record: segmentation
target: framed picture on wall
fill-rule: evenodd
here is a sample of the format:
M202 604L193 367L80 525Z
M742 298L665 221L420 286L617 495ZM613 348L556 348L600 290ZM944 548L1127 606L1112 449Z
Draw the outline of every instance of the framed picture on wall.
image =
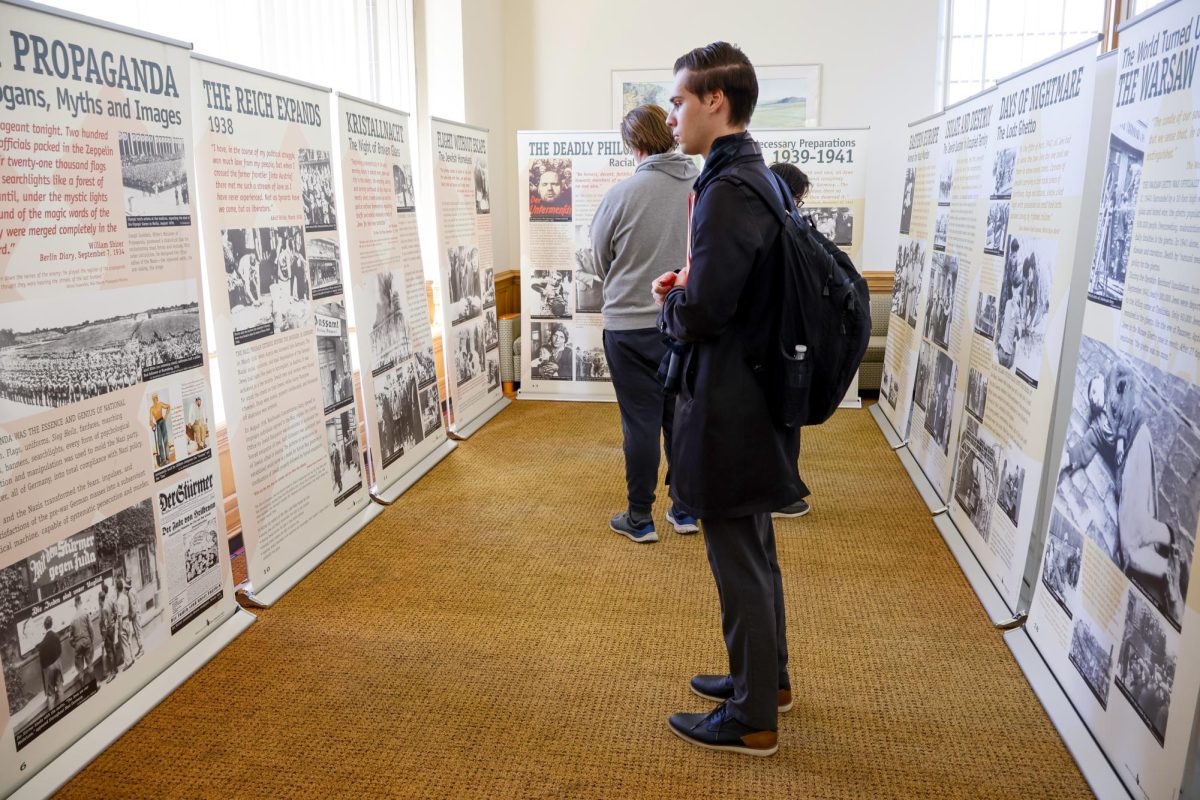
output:
M769 129L811 127L819 125L820 80L821 65L795 65L791 66L760 66L756 68L759 85L759 98L752 122L752 128ZM613 126L619 127L621 120L630 109L645 103L654 103L669 111L669 100L673 82L673 75L670 69L647 69L643 70L613 70L612 75L613 109Z

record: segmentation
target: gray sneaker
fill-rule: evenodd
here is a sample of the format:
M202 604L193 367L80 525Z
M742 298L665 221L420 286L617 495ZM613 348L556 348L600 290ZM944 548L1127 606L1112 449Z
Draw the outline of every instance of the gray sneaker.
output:
M650 543L659 541L653 521L649 519L636 522L632 521L628 511L613 516L610 521L610 529L625 536L636 543Z
M772 512L771 516L774 518L792 518L804 516L811 511L811 506L806 500L802 499L794 503L778 510Z

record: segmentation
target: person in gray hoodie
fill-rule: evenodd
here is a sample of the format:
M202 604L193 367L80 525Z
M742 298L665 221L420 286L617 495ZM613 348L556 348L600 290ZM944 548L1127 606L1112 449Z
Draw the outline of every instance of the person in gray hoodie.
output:
M629 508L611 518L610 529L640 543L658 541L652 513L660 459L660 431L664 442L670 481L671 441L675 397L666 393L656 372L669 346L656 327L657 308L648 287L664 271L682 268L687 258L689 194L700 171L691 158L678 153L663 108L644 104L630 111L621 122L621 134L637 165L633 175L610 188L597 209L590 229L596 273L603 282L603 342L621 417ZM672 505L665 516L679 534L699 531L695 518L684 509Z

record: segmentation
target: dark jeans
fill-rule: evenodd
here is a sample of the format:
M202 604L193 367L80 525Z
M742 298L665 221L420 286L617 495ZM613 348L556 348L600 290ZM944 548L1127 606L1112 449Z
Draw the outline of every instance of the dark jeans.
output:
M788 662L782 581L776 554L775 536L770 513L761 513L737 518L701 518L708 558L717 586L721 609L722 626L735 693L728 704L734 718L757 730L777 730L778 689L790 687L787 669Z
M603 330L603 344L621 416L629 512L641 517L649 517L655 497L660 455L660 430L667 459L669 484L671 457L671 438L676 397L666 395L657 374L659 364L667 350L663 335L654 328L626 331Z

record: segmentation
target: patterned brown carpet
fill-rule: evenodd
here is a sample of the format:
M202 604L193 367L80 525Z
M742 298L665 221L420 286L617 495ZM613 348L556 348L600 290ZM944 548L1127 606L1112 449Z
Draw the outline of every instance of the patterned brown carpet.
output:
M665 499L656 506L662 542L638 546L607 530L607 517L624 503L617 411L611 404L519 402L491 422L269 611L255 625L70 783L60 797L445 797L1062 798L1091 796L1080 774L936 531L904 472L866 412L840 412L831 423L806 435L803 464L814 493L813 514L779 524L779 552L786 587L796 709L781 718L779 755L767 760L705 751L680 742L664 724L670 711L706 709L686 688L691 673L724 668L716 595L699 536L663 535Z

